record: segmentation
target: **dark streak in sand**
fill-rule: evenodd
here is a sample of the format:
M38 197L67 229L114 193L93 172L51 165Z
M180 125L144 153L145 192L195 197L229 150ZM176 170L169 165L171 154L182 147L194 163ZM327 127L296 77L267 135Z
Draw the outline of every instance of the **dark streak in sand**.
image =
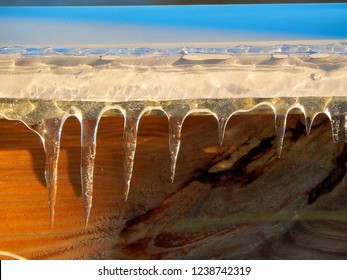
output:
M343 149L341 153L337 156L336 161L336 166L326 178L312 189L309 195L308 199L307 204L311 204L315 202L318 198L324 194L332 191L343 179L346 173L346 168L345 164L347 159L347 146L344 142L343 145Z

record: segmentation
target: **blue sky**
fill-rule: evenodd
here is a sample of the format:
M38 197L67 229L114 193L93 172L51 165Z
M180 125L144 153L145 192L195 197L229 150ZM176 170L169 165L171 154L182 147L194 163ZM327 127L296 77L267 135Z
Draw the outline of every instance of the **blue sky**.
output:
M0 44L6 37L6 30L10 30L17 22L31 22L34 30L36 21L38 28L45 24L67 24L71 25L87 23L93 25L104 24L111 28L124 25L137 26L140 33L142 27L159 28L173 28L178 32L184 32L185 29L201 31L206 30L228 34L233 32L249 34L269 34L281 36L288 36L294 40L296 36L300 39L347 39L347 4L307 4L271 5L227 5L179 6L138 6L116 7L28 7L24 8L14 7L0 7L0 19L3 23L0 33Z

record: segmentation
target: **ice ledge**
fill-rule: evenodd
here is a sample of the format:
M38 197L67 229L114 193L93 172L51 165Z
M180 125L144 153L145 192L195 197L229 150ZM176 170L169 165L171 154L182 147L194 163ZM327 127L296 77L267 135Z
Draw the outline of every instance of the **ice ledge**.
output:
M42 48L4 47L0 49L0 98L34 99L76 101L101 101L106 102L149 101L196 99L250 98L328 96L346 96L347 80L347 43L342 43L322 45L302 45L244 46L212 48L208 47L176 48L157 49L151 48L62 48L52 47Z

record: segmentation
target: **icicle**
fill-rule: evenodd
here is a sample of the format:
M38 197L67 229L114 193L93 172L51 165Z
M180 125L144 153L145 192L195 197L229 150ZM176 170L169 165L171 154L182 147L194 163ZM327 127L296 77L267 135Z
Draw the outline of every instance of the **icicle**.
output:
M331 122L332 130L333 141L335 142L346 141L347 139L347 125L346 121L347 117L346 113L347 111L347 104L343 98L334 98L327 104L325 112L329 118Z
M347 116L343 115L339 115L337 116L333 116L331 119L332 130L333 140L335 142L346 141L347 139L347 124L346 120Z
M305 119L305 123L307 135L309 135L312 127L312 122L313 124L314 117L310 115L306 115Z
M227 124L228 118L224 117L219 117L218 120L218 135L219 145L222 146L223 144L224 139L225 135L226 126Z
M45 167L45 177L48 190L48 194L50 214L50 222L52 227L54 221L54 217L56 200L57 188L57 174L58 162L60 147L60 142L62 126L64 122L64 120L60 118L54 118L45 120L40 124L36 127L32 127L41 137L44 148L46 160Z
M132 175L136 148L137 137L138 131L138 127L142 111L142 110L137 108L135 109L128 109L125 113L124 136L125 161L124 163L125 181L126 186L125 195L125 200L127 200L129 194Z
M225 136L225 132L228 121L235 112L237 112L238 108L240 104L233 99L229 99L227 100L217 100L213 103L213 107L209 109L215 113L218 123L218 135L219 145L222 146L224 141ZM209 101L209 105L213 102Z
M191 103L186 100L178 101L174 103L170 102L167 104L163 105L163 109L166 114L168 118L169 126L169 146L170 158L171 182L173 183L175 178L176 166L181 140L181 131L183 123L187 115L191 112L196 112L197 108L200 111L202 107L200 103L206 103L202 100L196 104ZM210 107L208 107L209 111L213 112ZM205 105L204 108L208 108Z
M279 159L281 156L282 151L283 147L285 134L286 126L287 113L285 114L276 114L275 121L275 126L277 137L277 155Z
M307 135L310 134L311 128L312 130L312 125L316 116L320 113L323 112L331 100L330 98L326 98L308 97L306 98L300 98L298 102L301 104L305 112L305 122Z
M171 180L172 184L174 182L176 166L181 140L181 133L182 125L184 120L184 116L182 115L178 116L174 115L175 116L171 115L169 117L169 148L170 152L171 174Z
M92 205L93 187L93 182L94 166L96 150L96 137L98 124L99 120L98 117L83 117L81 124L81 181L84 204L85 224L87 226L89 219Z

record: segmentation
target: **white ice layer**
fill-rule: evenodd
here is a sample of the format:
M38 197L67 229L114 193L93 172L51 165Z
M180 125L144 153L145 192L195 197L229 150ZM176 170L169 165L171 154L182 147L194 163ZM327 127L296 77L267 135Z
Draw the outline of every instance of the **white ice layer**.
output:
M78 101L82 100L111 102L118 101L152 100L151 101L165 100L213 98L256 97L289 97L345 95L347 68L346 44L335 44L326 46L298 46L256 47L240 47L231 49L217 50L194 49L177 56L169 50L153 50L148 53L143 50L137 55L111 55L105 50L97 54L85 51L79 56L73 55L79 50L62 51L61 55L55 52L46 54L41 48L38 54L24 55L20 50L12 54L9 49L0 56L0 98L5 98ZM162 55L167 51L171 55Z

